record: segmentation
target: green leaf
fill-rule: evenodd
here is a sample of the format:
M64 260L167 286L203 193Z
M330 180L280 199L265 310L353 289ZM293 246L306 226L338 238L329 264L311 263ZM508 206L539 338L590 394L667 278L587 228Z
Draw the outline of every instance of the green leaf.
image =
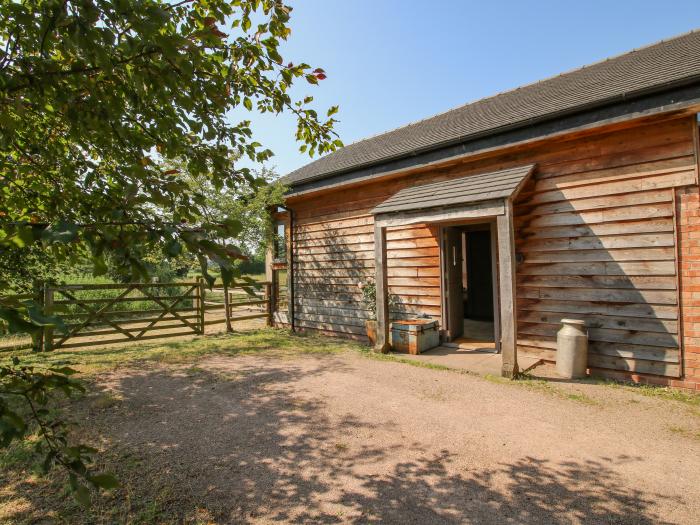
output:
M182 253L182 245L176 239L172 239L166 243L165 248L165 252L168 256L172 257L176 257Z
M13 237L11 237L11 241L19 248L22 248L34 242L33 229L29 226L20 226Z
M227 234L230 238L234 238L238 236L242 232L243 228L243 224L241 220L237 218L233 217L228 217L223 221L223 225L225 229Z
M65 328L65 323L59 316L53 315L45 315L40 306L34 305L27 308L27 313L29 318L34 325L41 326L55 326Z
M104 473L95 475L89 477L89 480L96 486L103 489L108 490L115 489L119 487L119 483L117 479L113 475Z
M41 330L41 328L24 319L17 310L4 307L0 307L0 319L6 321L10 333L28 333L34 335L38 334Z
M78 483L72 492L75 500L82 506L86 508L90 507L91 503L91 498L89 489L85 485Z
M108 267L106 263L105 259L102 255L93 257L93 270L92 272L95 277L103 275L108 272Z
M227 267L222 266L220 269L222 281L224 286L229 286L233 284L234 280L234 273L232 269Z

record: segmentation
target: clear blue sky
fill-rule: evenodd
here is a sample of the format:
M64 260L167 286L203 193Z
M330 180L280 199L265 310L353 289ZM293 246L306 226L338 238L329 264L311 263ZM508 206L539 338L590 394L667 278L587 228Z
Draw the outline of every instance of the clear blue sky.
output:
M700 27L700 5L697 0L609 0L559 1L377 0L288 0L294 8L291 21L292 35L282 51L285 61L304 62L326 69L329 78L316 87L304 87L303 92L314 96L319 109L340 104L338 131L345 144L427 117L473 100L541 79ZM253 128L257 139L276 153L268 164L282 175L310 161L309 157L298 152L298 145L294 140L294 121L289 115L253 118Z

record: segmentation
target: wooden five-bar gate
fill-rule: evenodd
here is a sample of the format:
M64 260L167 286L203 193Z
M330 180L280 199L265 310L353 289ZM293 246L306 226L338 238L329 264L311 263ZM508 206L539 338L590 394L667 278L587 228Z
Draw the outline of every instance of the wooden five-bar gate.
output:
M65 285L58 286L48 285L42 287L34 298L42 304L44 314L57 317L63 325L47 326L38 340L33 344L45 350L73 348L204 334L207 326L225 324L229 332L236 322L264 318L268 326L272 324L271 283L261 282L230 286L227 295L221 287L208 288L203 280L189 282ZM33 296L21 296L23 300Z

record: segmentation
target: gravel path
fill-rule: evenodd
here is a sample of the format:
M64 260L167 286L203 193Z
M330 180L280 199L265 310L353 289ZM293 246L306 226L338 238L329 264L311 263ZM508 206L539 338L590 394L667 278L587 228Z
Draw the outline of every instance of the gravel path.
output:
M120 404L90 414L103 434L142 464L135 492L159 494L161 512L181 520L192 518L219 523L301 522L306 523L698 523L700 519L700 414L697 408L677 402L647 397L610 386L594 385L533 388L500 383L467 375L369 359L349 351L340 355L282 358L255 356L209 358L193 368L120 371L103 378L102 385L122 397Z

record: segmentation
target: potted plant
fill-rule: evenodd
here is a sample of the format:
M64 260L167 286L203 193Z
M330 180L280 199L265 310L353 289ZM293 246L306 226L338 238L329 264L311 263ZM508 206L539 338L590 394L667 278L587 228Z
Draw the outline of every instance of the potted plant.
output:
M366 333L371 345L375 346L377 333L376 300L376 284L372 281L368 281L363 283L358 283L363 295L363 302L367 311L368 311L369 316L365 321Z

